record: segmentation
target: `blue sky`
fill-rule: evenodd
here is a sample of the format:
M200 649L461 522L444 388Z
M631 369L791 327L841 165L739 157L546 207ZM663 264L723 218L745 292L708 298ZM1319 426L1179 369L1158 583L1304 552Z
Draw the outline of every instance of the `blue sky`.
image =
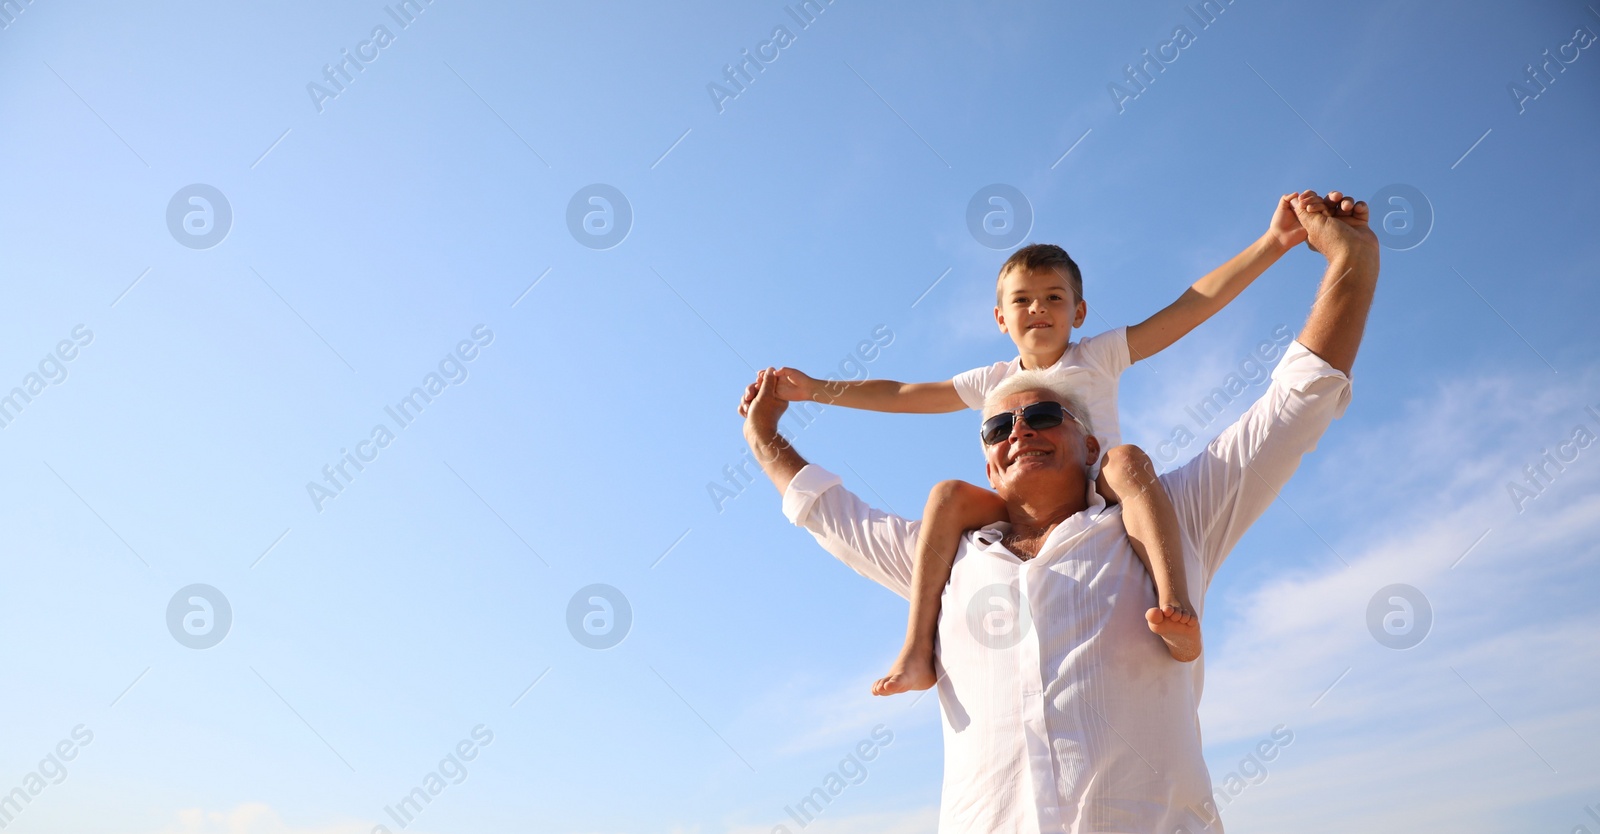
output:
M1530 499L1507 487L1581 428L1600 435L1594 192L1599 10L1581 3L1281 6L1238 0L1205 26L1182 4L834 3L803 28L780 3L531 6L435 0L403 27L384 4L7 4L0 37L1 250L0 389L42 385L0 431L3 584L0 603L0 791L43 783L7 831L368 832L465 741L474 757L451 765L410 831L770 832L876 728L893 737L807 831L932 831L942 767L935 701L867 695L898 647L906 605L835 562L785 521L767 484L713 497L743 450L734 404L757 366L932 381L1015 354L991 318L993 275L1006 254L968 231L968 201L991 183L1017 188L1032 211L1026 240L1062 243L1084 268L1091 329L1138 321L1262 233L1278 195L1301 188L1424 195L1432 222L1406 233L1406 204L1373 207L1392 224L1350 409L1223 568L1207 599L1206 757L1219 784L1280 724L1294 739L1223 810L1230 831L1600 831L1596 691L1600 446L1585 446ZM1298 248L1211 322L1123 379L1123 436L1155 451L1274 329L1304 320L1323 261ZM913 515L936 480L982 477L971 415L895 416L826 409L795 443L875 503ZM1369 600L1393 583L1417 588L1433 613L1425 639L1404 651L1380 645L1366 624ZM632 625L612 648L585 647L568 628L569 600L596 583L625 597ZM195 583L225 597L232 624L209 649L184 646L167 626L169 601ZM624 194L632 219L610 249L568 226L569 204L595 183ZM168 206L192 183L220 191L233 215L219 242L168 226ZM1189 32L1137 99L1107 89L1182 27ZM735 98L708 93L729 64L769 42L777 57ZM308 90L345 51L373 56L336 97ZM1546 51L1569 59L1535 100L1508 91ZM359 448L376 454L319 503L306 487ZM404 428L384 412L433 374L437 396ZM858 365L851 354L875 336L887 343Z

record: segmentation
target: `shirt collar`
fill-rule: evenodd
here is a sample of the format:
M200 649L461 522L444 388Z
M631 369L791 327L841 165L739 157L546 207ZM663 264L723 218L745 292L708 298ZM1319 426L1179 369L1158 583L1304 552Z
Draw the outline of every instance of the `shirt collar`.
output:
M1088 506L1064 520L1054 528L1041 545L1039 555L1026 562L1037 563L1045 556L1054 542L1060 538L1074 536L1102 521L1109 506L1096 490L1094 482L1087 484ZM971 535L979 550L991 553L1005 553L1021 560L1002 544L1005 535L1013 529L1010 522L1001 521L976 530Z

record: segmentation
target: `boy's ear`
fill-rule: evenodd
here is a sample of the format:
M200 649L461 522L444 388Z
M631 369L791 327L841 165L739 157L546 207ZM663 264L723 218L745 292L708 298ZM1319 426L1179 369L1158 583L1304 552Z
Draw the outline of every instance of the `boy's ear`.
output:
M999 329L1003 333L1008 333L1008 331L1006 323L1000 307L996 306L994 309L994 317Z
M1073 325L1073 329L1081 328L1086 318L1087 309L1086 304L1082 299L1077 302Z

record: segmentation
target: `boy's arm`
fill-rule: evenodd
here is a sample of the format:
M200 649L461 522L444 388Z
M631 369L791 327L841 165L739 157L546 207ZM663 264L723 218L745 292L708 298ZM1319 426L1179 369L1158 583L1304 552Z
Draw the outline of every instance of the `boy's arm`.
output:
M858 409L898 413L945 413L963 410L967 407L958 394L952 381L928 383L904 383L891 380L864 380L852 381L818 380L790 367L774 371L775 394L785 401L813 401L824 404L835 404ZM746 391L739 410L741 417L745 415L756 393L756 385L752 384Z
M1131 361L1139 361L1165 349L1223 308L1287 251L1307 238L1289 199L1295 195L1283 195L1266 233L1244 250L1197 281L1176 300L1144 321L1127 329L1127 340Z
M863 380L859 381L820 381L813 399L817 402L867 410L898 413L946 413L964 410L967 406L958 395L951 381L924 383L904 383L891 380Z

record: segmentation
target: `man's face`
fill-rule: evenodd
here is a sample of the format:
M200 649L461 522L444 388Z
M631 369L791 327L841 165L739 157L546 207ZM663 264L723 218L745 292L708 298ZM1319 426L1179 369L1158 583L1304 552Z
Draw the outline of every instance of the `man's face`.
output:
M1077 299L1067 278L1054 269L1029 270L1015 267L1001 279L995 317L1001 331L1009 335L1021 351L1032 353L1051 353L1063 350L1070 341L1072 329L1083 324L1087 307Z
M986 469L991 486L1003 499L1030 497L1045 498L1053 491L1060 490L1061 497L1071 498L1071 493L1087 488L1089 466L1099 458L1098 442L1070 417L1057 426L1040 430L1031 429L1023 419L1015 419L1010 435L991 445L985 446ZM1049 391L1025 391L1011 395L983 412L986 419L1000 413L1011 412L1040 401L1058 401Z

